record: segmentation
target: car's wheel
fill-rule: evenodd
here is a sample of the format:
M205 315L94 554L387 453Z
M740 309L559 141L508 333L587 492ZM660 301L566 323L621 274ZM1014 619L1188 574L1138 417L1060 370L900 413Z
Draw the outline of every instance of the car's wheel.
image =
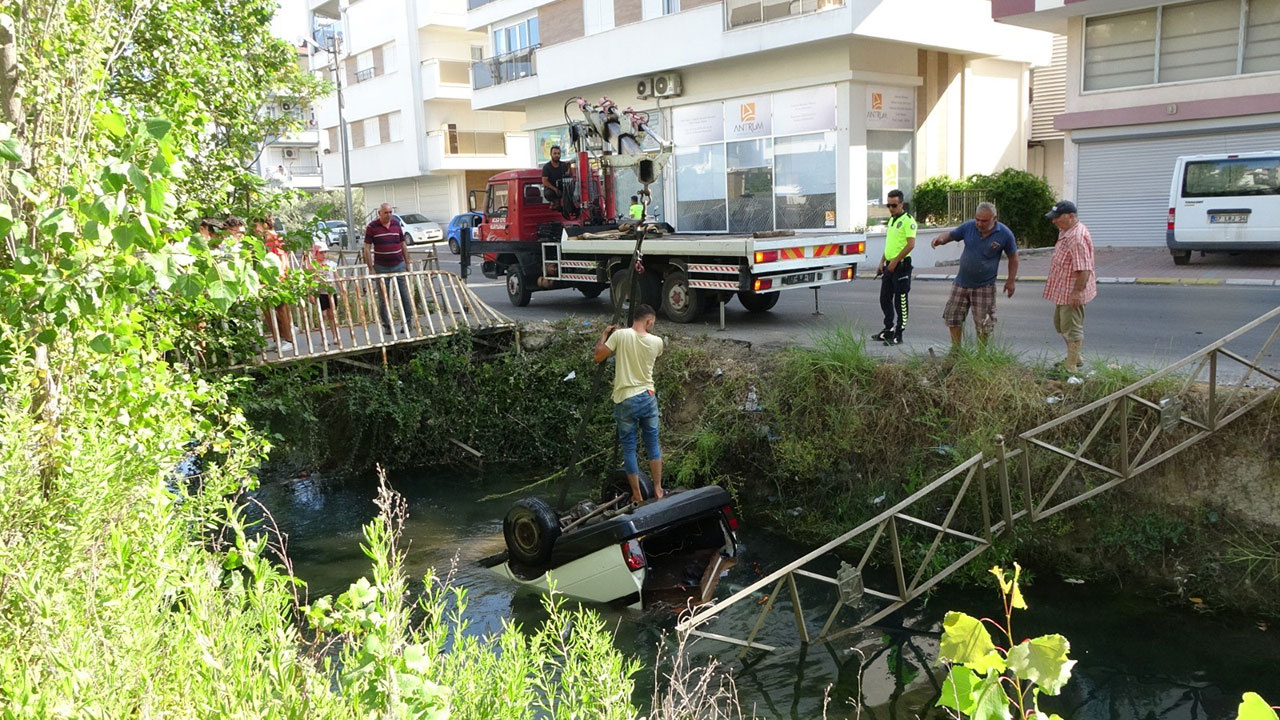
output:
M760 294L753 293L739 292L738 297L744 308L753 313L761 313L766 312L773 308L777 303L781 294L777 292Z
M521 271L520 266L517 264L507 267L506 285L507 293L510 301L514 306L523 307L529 304L531 297L531 290Z
M611 297L615 310L621 314L624 322L630 307L631 279L632 273L631 269L620 269L613 274L610 286ZM660 304L661 298L661 288L659 280L651 273L643 273L639 275L640 302L656 308Z
M461 252L460 244L457 238L451 236L448 241L448 245L449 249L452 254L459 255Z
M1180 266L1189 264L1191 259L1192 254L1191 251L1171 251L1174 264Z
M608 286L608 285L601 283L586 285L578 285L577 288L586 298L591 299L597 298Z
M689 323L695 321L702 312L704 296L702 292L689 286L688 274L684 270L672 269L667 274L663 282L662 295L662 309L665 315L672 320L679 323Z
M561 532L558 514L543 501L536 498L526 498L518 501L513 505L504 518L503 529L509 558L521 564L542 567L549 561L552 549Z
M403 234L402 239L405 245L414 245L414 239L411 233L407 232Z
M625 469L618 468L608 474L605 479L601 500L602 503L612 501L619 495L631 496L631 487ZM654 499L655 493L654 486L651 479L642 472L639 476L639 483L642 499L649 500Z

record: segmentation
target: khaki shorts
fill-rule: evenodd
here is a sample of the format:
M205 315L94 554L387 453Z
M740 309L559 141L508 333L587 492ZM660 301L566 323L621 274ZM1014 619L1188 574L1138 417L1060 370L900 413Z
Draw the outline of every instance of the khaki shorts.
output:
M1084 331L1085 307L1081 306L1064 305L1056 305L1053 319L1055 331L1070 341L1083 341Z

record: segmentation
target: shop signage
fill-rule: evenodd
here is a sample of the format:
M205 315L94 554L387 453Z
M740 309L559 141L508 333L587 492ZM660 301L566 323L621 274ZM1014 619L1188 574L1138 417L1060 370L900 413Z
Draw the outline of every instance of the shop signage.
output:
M773 112L773 130L775 135L788 135L833 130L836 126L836 93L834 84L817 87L777 93L772 96Z
M884 86L867 86L865 125L867 129L915 130L915 88Z
M725 140L738 140L770 136L772 130L772 119L771 98L767 94L728 101L724 104L724 130L723 135Z
M672 139L676 146L689 146L722 141L724 137L724 103L715 102L695 105L678 106L673 109L673 135Z

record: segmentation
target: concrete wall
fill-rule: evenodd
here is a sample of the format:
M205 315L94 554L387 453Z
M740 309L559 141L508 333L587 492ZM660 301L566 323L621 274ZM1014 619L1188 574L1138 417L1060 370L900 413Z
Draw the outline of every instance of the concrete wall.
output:
M560 0L538 8L539 32L542 47L546 47L584 36L583 13L583 0Z
M1027 105L1027 69L1020 64L990 59L975 59L968 61L965 72L964 99L964 124L963 175L993 173L1006 168L1024 168L1026 163L1027 134L1029 109Z

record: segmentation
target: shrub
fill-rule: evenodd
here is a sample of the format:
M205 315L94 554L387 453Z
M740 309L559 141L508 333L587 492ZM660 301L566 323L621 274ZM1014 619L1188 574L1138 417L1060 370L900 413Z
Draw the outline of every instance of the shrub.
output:
M947 224L948 202L948 191L960 189L964 181L953 180L945 175L938 175L927 179L915 187L913 192L912 209L916 219L920 224L939 226Z
M948 223L948 199L948 192L970 189L985 191L986 198L997 206L1000 220L1012 230L1020 247L1048 247L1056 241L1057 230L1043 215L1057 202L1052 190L1044 179L1034 174L1010 168L993 175L974 174L964 179L952 179L945 175L933 176L914 188L913 206L916 219L922 223L940 225Z

